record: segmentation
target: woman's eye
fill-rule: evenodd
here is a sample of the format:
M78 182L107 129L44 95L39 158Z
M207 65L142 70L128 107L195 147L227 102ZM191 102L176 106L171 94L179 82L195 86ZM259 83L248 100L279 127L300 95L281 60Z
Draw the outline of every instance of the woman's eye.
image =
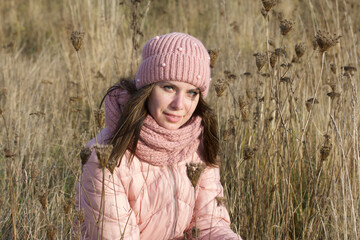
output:
M198 92L196 91L189 91L189 95L193 97L197 96Z
M164 86L163 88L166 90L172 90L175 89L171 86Z

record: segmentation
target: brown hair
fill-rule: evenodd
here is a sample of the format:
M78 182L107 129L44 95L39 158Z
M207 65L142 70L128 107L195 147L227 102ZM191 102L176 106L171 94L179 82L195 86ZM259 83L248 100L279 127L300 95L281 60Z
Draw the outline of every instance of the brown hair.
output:
M130 97L119 120L115 133L110 142L114 146L109 159L117 159L118 163L119 164L127 149L131 153L129 161L133 159L143 123L148 114L147 104L147 100L151 93L154 86L154 84L147 85L137 90L133 81L130 81L129 78L122 78L119 83L109 88L101 103L101 105L107 95L118 88L126 90L130 93ZM206 164L210 166L218 166L217 157L219 149L218 124L214 112L200 95L199 101L194 113L202 118L203 132L203 155Z

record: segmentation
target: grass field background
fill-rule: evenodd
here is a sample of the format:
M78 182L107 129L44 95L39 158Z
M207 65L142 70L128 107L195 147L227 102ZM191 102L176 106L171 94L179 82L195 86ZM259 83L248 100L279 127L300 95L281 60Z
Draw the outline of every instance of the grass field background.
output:
M200 39L208 49L219 54L212 72L212 86L207 100L216 112L219 121L221 170L232 229L246 239L360 239L360 213L359 76L358 67L360 20L358 16L360 4L357 0L280 0L267 12L261 8L277 1L193 0L172 1L158 0L82 0L76 1L15 0L0 2L0 207L0 239L69 239L72 222L80 213L74 209L75 185L81 171L80 150L99 129L93 115L107 89L122 77L133 76L141 60L141 48L150 37L174 31L186 32ZM76 53L69 38L73 30L84 32L81 49Z

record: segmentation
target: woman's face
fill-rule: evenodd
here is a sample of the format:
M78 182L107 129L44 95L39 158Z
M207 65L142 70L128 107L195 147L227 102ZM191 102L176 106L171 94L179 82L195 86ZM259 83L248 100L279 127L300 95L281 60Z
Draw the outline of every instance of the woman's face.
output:
M200 90L191 84L177 81L164 81L156 83L148 99L148 108L149 112L159 125L167 129L172 130L178 129L190 119L194 112L198 103L200 95Z

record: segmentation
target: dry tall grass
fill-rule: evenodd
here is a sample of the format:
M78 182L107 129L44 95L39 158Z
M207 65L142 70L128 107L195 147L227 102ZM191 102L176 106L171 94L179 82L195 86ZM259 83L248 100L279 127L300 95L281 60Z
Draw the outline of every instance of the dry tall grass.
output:
M226 201L232 220L232 228L246 239L360 239L360 189L359 102L358 43L360 24L357 15L360 5L357 0L279 0L233 1L227 0L141 1L89 0L85 1L15 0L0 2L1 21L0 30L0 137L1 141L0 166L0 239L68 239L73 218L82 214L74 210L75 184L81 171L80 149L99 129L95 123L93 114L106 90L122 76L133 75L140 61L140 48L149 37L173 31L187 32L201 39L208 48L220 52L212 73L213 85L209 100L219 116L221 141L222 179L226 194ZM69 36L74 29L85 32L83 43L78 53L73 49Z

